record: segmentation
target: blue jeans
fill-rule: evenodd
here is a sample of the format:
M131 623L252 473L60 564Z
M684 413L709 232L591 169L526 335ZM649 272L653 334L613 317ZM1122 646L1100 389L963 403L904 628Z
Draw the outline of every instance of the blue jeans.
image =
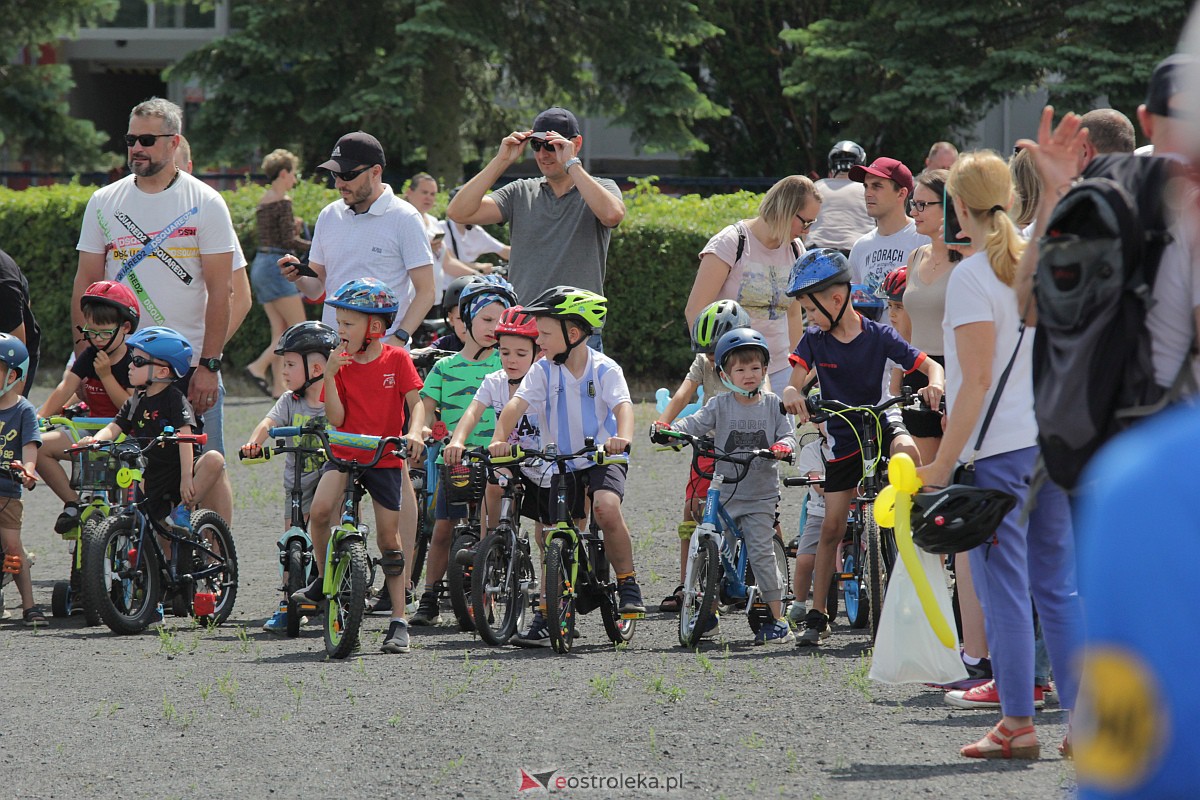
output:
M997 530L995 544L988 542L970 551L969 556L977 593L982 606L992 665L1004 715L1021 717L1033 715L1034 659L1034 629L1030 595L1034 597L1058 688L1061 708L1073 709L1079 684L1073 662L1075 637L1082 628L1082 615L1076 581L1075 548L1070 508L1066 494L1049 480L1039 490L1027 522L1020 522L1038 452L1036 446L976 460L977 486L1007 491L1019 499L1018 505L1004 518Z
M225 456L223 441L223 408L226 390L219 372L218 374L218 394L216 402L212 408L204 414L204 430L208 437L204 450L214 450Z

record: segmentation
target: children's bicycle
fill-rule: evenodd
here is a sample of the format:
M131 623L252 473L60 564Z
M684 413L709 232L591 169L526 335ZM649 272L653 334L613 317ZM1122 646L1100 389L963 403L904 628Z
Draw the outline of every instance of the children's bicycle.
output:
M572 460L584 459L601 466L628 464L629 454L610 455L588 437L583 448L574 453L561 454L553 443L539 451L512 447L508 463L516 463L527 458L540 458L549 468L552 464L557 470L552 482L554 525L546 528L545 574L546 616L552 648L559 654L569 654L574 639L577 616L599 609L606 633L613 644L626 643L632 639L638 619L645 617L643 613L625 614L621 612L616 581L611 579L610 566L605 554L604 537L593 516L586 532L580 532L571 516L567 490L568 465ZM502 466L507 462L503 457L491 457L492 466Z
M496 525L474 551L460 551L472 555L471 609L474 626L484 641L493 646L504 646L522 625L533 594L536 590L536 581L528 538L520 529L520 512L524 491L523 481L515 469L518 465L509 458L493 459L485 448L480 448L466 453L466 460L486 467L488 483L500 486L503 492L499 507L499 518ZM495 468L497 461L514 467L513 473Z
M487 467L477 460L464 462L454 467L441 465L442 482L446 489L448 506L465 505L468 510L467 518L459 521L453 530L446 573L446 589L461 632L475 632L476 627L472 602L474 558L480 542L480 526L481 509L487 478Z
M414 489L417 502L417 521L415 546L410 571L410 582L413 587L421 586L420 581L432 536L434 520L434 507L440 479L440 472L437 462L442 447L449 442L450 435L443 423L439 419L432 427L430 436L425 438L425 456L422 466L409 468L409 477ZM446 351L433 351L441 353Z
M276 439L275 447L262 447L260 457L244 457L239 451L239 459L246 464L267 463L274 454L294 454L292 488L289 493L289 526L277 540L281 586L287 606L287 636L294 638L299 635L302 615L314 613L318 610L315 606L297 603L291 599L292 594L301 590L318 576L311 538L308 532L303 506L302 476L317 466L309 459L318 459L317 465L325 460L325 452L315 434L316 429L323 429L328 422L322 417L317 417L300 426L301 435L295 437L293 445L286 444L281 428L271 428L267 435Z
M715 628L719 607L735 608L744 602L750 627L756 633L773 618L762 596L749 563L744 534L726 510L720 498L721 490L726 483L735 484L745 479L754 458L775 460L775 454L769 449L727 452L717 448L711 437L700 437L667 428L656 430L651 439L659 444L675 440L692 447L693 468L703 477L712 479L707 492L703 518L690 539L679 620L679 641L682 647L695 648L706 633ZM785 605L791 598L790 566L783 543L776 537L771 536L776 568L784 593L782 601ZM700 460L705 458L734 465L735 475L729 478L713 470L701 470Z
M169 427L143 447L131 439L123 442L97 441L67 449L71 452L106 451L117 466L116 482L123 495L103 523L88 530L84 535L81 584L85 608L95 609L105 624L117 634L137 634L161 617L167 602L175 616L195 615L204 624L222 624L232 612L237 592L237 558L232 534L220 515L209 509L197 509L187 518L174 517L174 525L155 518L145 511L149 500L139 489L145 467L145 453L152 447L183 442L202 445L208 436L177 434Z
M51 609L54 617L67 617L76 613L83 613L87 625L92 626L101 623L97 610L85 606L80 585L83 549L81 544L85 531L100 525L111 512L111 506L119 494L114 472L107 453L82 451L71 454L70 486L79 494L80 507L77 525L59 535L69 543L72 559L68 581L55 581L52 592ZM61 414L38 420L42 433L54 430L63 430L74 444L83 436L93 435L112 422L111 418L87 417L87 404L81 402L65 408Z
M366 550L366 526L360 523L359 504L365 491L358 481L365 471L372 468L387 454L405 458L406 450L404 441L396 436L379 437L328 430L321 426L273 427L271 436L288 437L311 433L319 439L330 462L347 474L340 522L332 528L326 548L325 568L322 589L326 604L323 620L325 648L330 657L340 659L349 656L358 643L373 566ZM373 452L371 458L365 462L335 456L332 444Z

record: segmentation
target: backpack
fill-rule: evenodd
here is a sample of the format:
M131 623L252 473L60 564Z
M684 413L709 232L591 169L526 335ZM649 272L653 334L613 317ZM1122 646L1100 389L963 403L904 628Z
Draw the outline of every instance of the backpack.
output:
M1145 322L1162 253L1173 237L1167 232L1166 196L1175 161L1165 158L1112 154L1097 157L1056 205L1039 246L1034 289L1038 314L1033 355L1034 401L1042 455L1049 477L1065 489L1074 489L1086 464L1103 443L1137 419L1157 411L1176 398L1184 374L1190 376L1190 359L1186 359L1174 386L1168 390L1155 383L1151 355L1151 338Z

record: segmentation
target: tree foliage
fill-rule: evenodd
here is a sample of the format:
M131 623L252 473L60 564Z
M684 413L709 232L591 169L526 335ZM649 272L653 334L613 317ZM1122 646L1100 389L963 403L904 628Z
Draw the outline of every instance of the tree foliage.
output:
M91 122L70 117L67 96L73 85L69 66L57 64L28 64L18 57L25 48L36 49L39 45L56 43L59 38L72 36L79 28L112 18L118 8L117 0L7 0L0 21L0 144L14 154L58 167L90 168L101 162L101 148L107 138Z

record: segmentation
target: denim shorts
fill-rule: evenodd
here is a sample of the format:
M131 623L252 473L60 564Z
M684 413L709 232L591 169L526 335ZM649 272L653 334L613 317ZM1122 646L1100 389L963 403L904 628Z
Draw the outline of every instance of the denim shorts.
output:
M260 304L266 304L282 298L299 295L299 290L281 274L278 265L278 259L290 252L280 248L262 248L257 254L251 267L250 279L254 294Z

